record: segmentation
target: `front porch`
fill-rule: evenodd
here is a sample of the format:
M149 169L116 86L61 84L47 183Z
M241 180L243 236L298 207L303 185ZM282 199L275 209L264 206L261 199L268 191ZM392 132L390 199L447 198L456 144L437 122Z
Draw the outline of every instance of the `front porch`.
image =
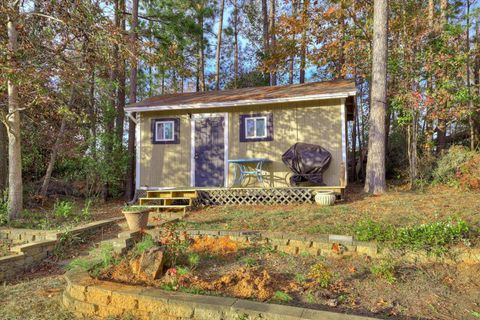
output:
M179 211L185 213L186 211L199 206L216 205L265 205L313 203L316 193L330 191L334 192L339 198L343 198L345 187L337 186L311 186L307 187L291 187L269 188L262 188L258 187L244 188L168 188L145 190L138 190L138 205L157 209L157 211Z

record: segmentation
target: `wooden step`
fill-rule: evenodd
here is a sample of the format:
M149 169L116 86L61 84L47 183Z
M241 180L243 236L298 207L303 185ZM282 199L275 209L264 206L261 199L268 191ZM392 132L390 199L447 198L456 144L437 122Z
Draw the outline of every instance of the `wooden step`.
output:
M140 198L139 201L139 205L141 206L145 204L154 202L158 202L158 205L174 205L174 202L186 202L185 206L186 205L192 205L192 198L178 197L170 197L168 198Z
M145 208L160 209L179 210L185 210L190 207L187 205L142 205L141 207Z
M158 191L147 191L147 198L195 198L198 196L196 190L190 190L178 191L172 190L162 191L156 190Z

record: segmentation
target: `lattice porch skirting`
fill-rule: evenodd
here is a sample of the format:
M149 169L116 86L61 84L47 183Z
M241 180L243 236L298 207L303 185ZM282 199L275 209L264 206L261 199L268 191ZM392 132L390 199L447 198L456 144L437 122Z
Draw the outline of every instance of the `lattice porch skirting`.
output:
M196 190L198 194L198 198L194 198L193 208L200 205L255 205L262 204L266 205L283 204L314 203L314 198L317 191L325 191L325 189L307 188L232 188L204 189L200 188L196 189L192 188L191 190ZM137 190L137 198L146 196L146 190ZM334 186L330 191L339 191ZM177 189L180 190L187 190L185 189Z
M312 190L306 189L281 188L261 189L253 189L234 188L230 189L218 189L203 191L199 191L199 199L201 204L206 205L253 205L262 204L266 205L281 204L308 203L312 203L314 200L314 194Z

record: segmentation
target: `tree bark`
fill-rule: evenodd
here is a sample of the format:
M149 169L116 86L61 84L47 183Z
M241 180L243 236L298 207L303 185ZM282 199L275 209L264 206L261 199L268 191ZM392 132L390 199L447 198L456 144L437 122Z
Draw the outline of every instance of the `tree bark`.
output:
M291 57L290 55L289 68L289 81L288 79L289 84L293 84L294 82L294 78L295 58L295 53L292 53ZM296 18L295 19L297 18L298 2L297 0L292 0L292 16ZM292 36L292 42L295 42L296 38L295 33L293 33Z
M387 95L387 44L388 22L388 0L374 0L373 42L372 63L371 111L370 109L368 156L366 175L365 191L369 193L378 194L386 192L385 159L385 130L386 103Z
M351 140L352 138L352 154L351 158L352 162L351 174L352 181L356 181L356 153L357 133L356 129L357 125L357 111L356 104L355 104L353 120L351 132L352 134Z
M437 153L442 153L446 149L447 145L447 134L446 136L447 128L447 122L445 118L441 115L438 120L437 131L438 142L437 149ZM447 13L448 9L448 0L440 0L440 24L439 28L443 33L448 23L448 17ZM445 105L445 112L447 109L449 105Z
M276 40L275 30L276 8L276 0L270 0L270 4L269 25L269 34L270 38L269 48L270 52L275 50ZM270 85L273 86L277 85L277 79L276 66L274 66L274 71L273 69L270 73Z
M468 107L470 111L469 117L470 135L470 146L471 150L475 150L475 142L476 138L475 131L475 124L474 119L475 113L475 109L472 98L471 81L471 75L470 77L471 69L471 60L470 37L470 0L467 0L467 13L466 17L467 21L466 40L467 53L466 57L467 61L466 62L467 84L468 92L469 96Z
M237 0L234 0L234 9L233 13L234 17L234 87L236 88L238 87L239 69L239 56L238 35L238 5Z
M118 74L118 92L117 101L116 124L115 123L117 139L120 143L123 141L124 128L125 116L124 112L126 97L126 65L125 60L123 57L119 59ZM125 0L120 0L119 7L120 10L118 20L119 18L119 26L123 34L126 30L125 15L123 12L125 12Z
M66 122L66 116L63 116L58 134L53 146L52 149L49 162L47 168L39 195L42 201L46 198L49 184L53 170L61 144L65 132ZM71 99L73 100L73 91Z
M8 173L8 138L6 128L3 122L0 120L0 199L2 196L4 191L7 187Z
M130 86L129 103L131 104L136 102L137 98L137 66L136 43L137 37L138 15L138 6L139 0L133 0L132 5L132 21L130 31L130 38L131 52L135 55L131 58L130 79ZM127 151L129 158L127 169L126 188L125 196L127 200L131 200L134 196L135 190L135 135L136 126L134 122L129 118L128 143L128 151Z
M267 0L262 0L262 8L263 28L263 51L265 58L268 54L269 50L269 26L268 11L268 7ZM265 73L266 77L270 78L269 73ZM270 82L270 79L267 80Z
M10 219L17 219L21 217L21 213L23 209L23 194L22 171L21 136L21 122L20 111L21 107L18 92L18 86L15 81L9 78L7 82L8 100L8 112L6 121L8 136L8 158L9 166L8 183L9 187L8 198L8 206L7 210ZM12 72L17 69L17 65L16 56L18 48L18 31L16 30L19 13L19 1L14 1L10 6L10 11L7 18L8 42L9 53L7 58L9 62L9 67Z
M216 75L215 79L216 83L216 87L215 87L217 91L220 90L220 70L221 50L222 38L223 26L224 4L224 0L218 0L220 1L219 10L219 21L217 38L216 59Z
M198 40L198 45L197 66L197 92L202 92L206 91L205 73L204 42L204 8L203 3L199 2L197 5L197 22L200 27L201 32L200 32Z
M306 65L307 45L307 30L306 26L308 22L308 12L310 0L304 0L303 10L302 15L302 24L303 28L301 41L300 56L300 77L299 82L304 84L305 80Z

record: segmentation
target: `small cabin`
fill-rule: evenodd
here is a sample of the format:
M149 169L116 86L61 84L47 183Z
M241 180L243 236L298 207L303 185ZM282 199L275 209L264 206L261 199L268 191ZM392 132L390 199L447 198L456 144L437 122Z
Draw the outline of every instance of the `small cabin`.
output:
M269 189L294 188L290 182L291 170L282 162L282 155L293 145L298 142L320 145L331 153L331 161L323 176L325 187L340 192L346 187L347 179L346 167L347 161L347 121L352 120L356 93L355 82L348 80L331 81L289 85L247 88L218 91L181 93L154 96L126 107L125 111L136 123L136 190L252 188ZM239 170L243 170L241 178Z

